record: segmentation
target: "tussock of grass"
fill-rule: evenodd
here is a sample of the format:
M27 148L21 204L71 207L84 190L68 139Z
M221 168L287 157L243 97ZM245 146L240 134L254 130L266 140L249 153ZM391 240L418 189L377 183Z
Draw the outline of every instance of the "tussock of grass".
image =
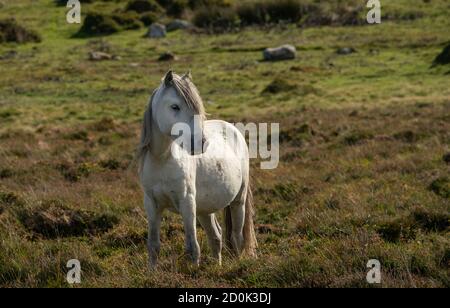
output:
M121 168L122 167L120 162L114 159L110 159L106 160L100 161L99 165L103 168L111 170L117 170Z
M17 214L20 221L26 229L36 235L40 235L47 239L76 236L96 235L107 231L114 227L119 221L117 217L109 214L98 214L88 211L74 210L68 207L59 200L49 200L41 203L37 206L32 208L26 207L18 210Z
M23 201L22 200L19 196L12 192L8 192L0 191L0 204L1 204L6 207L16 206L20 206L23 205Z
M430 184L429 189L438 195L444 198L450 198L450 180L446 177L442 177L435 180Z
M445 65L450 64L450 45L449 43L435 59L433 62L433 64L434 66L439 65Z
M289 94L290 91L292 95L293 93L300 97L305 96L312 94L318 94L318 90L314 86L306 84L298 84L286 79L280 78L276 78L263 90L262 94L273 94L271 95L280 94Z
M5 168L4 169L0 169L0 179L4 179L12 177L14 174L14 173L11 169Z
M103 118L99 121L91 125L90 128L98 132L106 132L114 130L116 128L116 124L113 118L108 117L104 117L106 118Z
M450 225L450 215L447 213L441 213L423 209L415 209L409 216L385 223L378 228L378 231L384 240L390 242L394 242L414 240L419 230L426 232L443 232L449 229Z
M21 25L14 19L4 19L0 21L0 44L8 42L21 43L21 44L31 42L41 42L41 37L37 32L25 28Z
M352 146L358 145L364 142L373 138L373 133L366 131L354 131L349 133L343 138L343 143L347 145Z
M443 155L443 158L442 158L445 163L450 164L450 153L447 153Z
M280 93L292 91L296 89L298 87L294 84L284 79L278 78L277 78L264 89L263 93L278 94Z

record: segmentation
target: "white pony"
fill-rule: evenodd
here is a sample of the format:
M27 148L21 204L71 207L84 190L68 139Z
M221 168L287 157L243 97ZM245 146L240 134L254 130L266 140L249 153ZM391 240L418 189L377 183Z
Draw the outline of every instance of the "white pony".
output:
M149 229L148 247L151 267L156 267L160 248L160 232L162 212L166 209L181 214L184 226L186 252L197 266L200 261L200 249L197 239L196 224L197 218L206 233L213 257L221 264L222 238L222 230L215 214L225 208L226 244L237 257L244 252L251 256L255 256L257 245L253 222L253 200L249 180L249 156L248 149L244 136L231 124L221 121L207 121L202 100L190 74L179 76L170 71L164 77L160 86L153 93L144 116L141 141L137 154L140 162L140 178L144 193L144 204L148 215ZM191 128L186 147L177 142L173 132L180 123ZM178 138L186 141L186 135Z

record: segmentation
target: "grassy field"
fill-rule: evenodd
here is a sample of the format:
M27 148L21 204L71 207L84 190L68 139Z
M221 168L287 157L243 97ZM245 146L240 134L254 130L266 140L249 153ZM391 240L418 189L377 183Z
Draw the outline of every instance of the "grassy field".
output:
M76 258L81 261L83 271L81 287L370 287L365 280L368 259L379 259L382 265L382 287L450 287L450 98L449 65L431 68L432 62L450 40L450 3L445 0L400 0L383 4L382 14L391 17L380 24L345 27L300 27L290 24L264 28L250 27L217 35L181 31L173 32L160 41L144 38L145 28L94 38L73 38L81 26L66 24L66 9L49 0L0 1L0 19L14 16L21 25L39 32L42 42L24 44L0 43L0 287L69 287L66 281L66 261ZM278 122L281 128L281 161L277 170L259 170L259 161L252 161L259 259L234 260L227 256L221 268L208 260L207 240L201 229L199 236L204 262L199 269L186 268L183 257L183 229L180 217L168 213L163 221L161 265L155 273L147 270L146 221L133 155L139 138L141 118L151 92L170 67L180 73L191 69L210 116L230 121ZM295 45L299 52L297 60L272 63L262 61L262 49L287 43ZM88 51L104 50L121 58L109 61L89 62ZM125 5L116 1L97 4L82 4L82 10L110 10ZM179 60L172 62L158 62L159 55L167 51L175 53ZM337 55L336 49L350 46L357 51L349 55ZM267 93L266 88L275 81L283 85L274 93Z

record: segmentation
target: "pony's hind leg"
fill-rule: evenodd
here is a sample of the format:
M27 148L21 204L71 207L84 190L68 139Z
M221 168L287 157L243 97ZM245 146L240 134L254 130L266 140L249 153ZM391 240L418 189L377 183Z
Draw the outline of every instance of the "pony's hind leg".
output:
M232 222L231 233L231 244L235 255L239 257L242 253L244 249L244 234L243 234L245 219L245 201L243 202L238 202L230 205L231 218Z
M210 215L198 215L198 219L200 223L204 229L206 233L211 251L213 256L219 263L221 266L222 259L221 255L222 247L222 230L214 213Z

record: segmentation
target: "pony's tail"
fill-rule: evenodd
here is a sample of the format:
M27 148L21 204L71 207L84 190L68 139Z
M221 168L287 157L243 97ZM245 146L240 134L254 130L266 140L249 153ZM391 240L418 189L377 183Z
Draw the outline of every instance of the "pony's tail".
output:
M254 203L252 190L250 185L248 185L247 190L245 205L245 214L243 231L244 243L243 252L244 254L252 257L256 257L256 250L258 246L256 236L253 219L254 219ZM225 222L225 236L226 246L233 252L232 237L232 226L233 224L230 205L229 207L225 208L224 218Z

